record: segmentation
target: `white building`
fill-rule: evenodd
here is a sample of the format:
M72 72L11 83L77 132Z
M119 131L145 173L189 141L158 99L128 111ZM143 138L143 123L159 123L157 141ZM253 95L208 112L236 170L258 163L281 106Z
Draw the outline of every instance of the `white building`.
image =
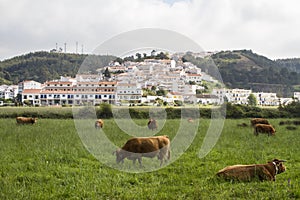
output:
M295 100L300 101L300 92L294 92L294 96L293 96Z
M130 83L120 82L117 84L116 91L116 96L117 102L128 102L130 101L141 102L142 94L142 89L140 85L141 84L134 83Z
M218 96L220 105L221 104L224 103L225 100L231 103L236 104L248 104L248 97L252 92L251 90L239 89L213 89L212 94L213 95Z
M270 93L258 92L256 93L256 92L252 94L256 97L257 100L257 104L259 105L268 106L278 106L280 102L280 100L277 96L276 93Z
M16 85L1 85L0 88L0 99L13 99L17 96L18 92L18 86Z
M42 84L38 82L30 80L25 80L27 81L23 81L18 84L18 94L21 94L23 90L28 89L42 89Z
M197 100L196 98L197 103L205 105L215 104L219 104L219 97L215 95L207 94L198 94L200 95L196 95Z
M188 82L191 81L192 82L199 83L197 84L201 83L202 79L202 78L201 74L192 74L188 73L188 75L187 73L185 78L187 83Z
M27 102L31 105L35 106L36 105L40 105L40 95L41 89L24 89L22 92L22 103L26 103Z

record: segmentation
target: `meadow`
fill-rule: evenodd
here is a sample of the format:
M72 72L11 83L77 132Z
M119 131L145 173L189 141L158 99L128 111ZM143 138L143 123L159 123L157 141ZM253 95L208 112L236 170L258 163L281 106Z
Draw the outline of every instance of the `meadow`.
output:
M178 199L300 199L300 154L299 141L300 137L299 130L287 130L285 126L278 125L282 119L270 119L271 123L276 127L276 136L270 137L264 134L254 137L251 127L239 127L238 124L243 123L249 124L249 119L227 119L220 137L217 143L207 156L199 159L198 154L210 122L210 119L200 119L200 124L195 138L185 153L178 159L160 170L144 173L128 173L109 167L98 160L85 148L77 132L73 119L39 119L36 125L16 125L15 118L0 119L0 199ZM216 178L216 172L228 165L241 164L265 163L273 158L286 159L287 172L277 175L275 182L234 182L226 181ZM107 137L120 147L130 136L121 131L112 119L106 119L104 127L104 131ZM158 135L169 135L171 139L175 136L179 123L179 119L168 119ZM139 168L138 164L134 167L131 160L126 160L122 167ZM144 166L148 163L160 163L157 159L143 158ZM148 120L138 119L136 124L146 124ZM114 160L115 156L111 155L110 160Z

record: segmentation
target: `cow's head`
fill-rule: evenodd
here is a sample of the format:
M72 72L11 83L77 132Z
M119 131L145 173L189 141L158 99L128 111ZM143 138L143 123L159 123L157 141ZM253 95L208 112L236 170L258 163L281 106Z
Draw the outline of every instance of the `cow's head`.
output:
M123 164L124 160L125 157L123 152L125 152L121 149L118 149L112 153L115 154L116 154L116 160L117 164L121 162L122 162Z
M33 121L31 122L36 123L38 118L35 117L30 119Z
M283 164L283 162L287 162L285 160L273 159L272 162L274 165L276 169L276 174L279 174L285 171L286 169L286 168Z

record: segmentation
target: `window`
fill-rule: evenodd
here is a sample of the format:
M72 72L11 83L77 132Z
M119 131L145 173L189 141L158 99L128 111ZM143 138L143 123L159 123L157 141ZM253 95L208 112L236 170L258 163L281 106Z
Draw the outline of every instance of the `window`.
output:
M23 99L27 99L27 95L24 95Z

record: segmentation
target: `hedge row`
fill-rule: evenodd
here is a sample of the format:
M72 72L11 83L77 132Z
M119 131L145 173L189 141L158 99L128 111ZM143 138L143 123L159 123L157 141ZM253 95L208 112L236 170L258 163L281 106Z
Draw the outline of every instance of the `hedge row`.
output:
M108 104L101 104L100 106L94 107L78 107L76 110L76 114L81 118L87 118L94 117L106 119L111 118L134 118L138 119L157 118L166 118L170 119L183 118L197 118L195 117L209 118L213 115L220 113L224 114L226 111L226 118L250 118L254 117L275 118L300 117L297 115L299 109L293 109L289 106L287 109L280 107L279 109L273 108L263 108L240 105L234 105L230 104L224 105L220 108L200 108L200 109L172 107L163 108L159 107L130 107L126 108L122 107L113 107ZM13 118L20 116L44 118L67 119L73 118L73 111L72 107L2 107L0 110L0 118Z

